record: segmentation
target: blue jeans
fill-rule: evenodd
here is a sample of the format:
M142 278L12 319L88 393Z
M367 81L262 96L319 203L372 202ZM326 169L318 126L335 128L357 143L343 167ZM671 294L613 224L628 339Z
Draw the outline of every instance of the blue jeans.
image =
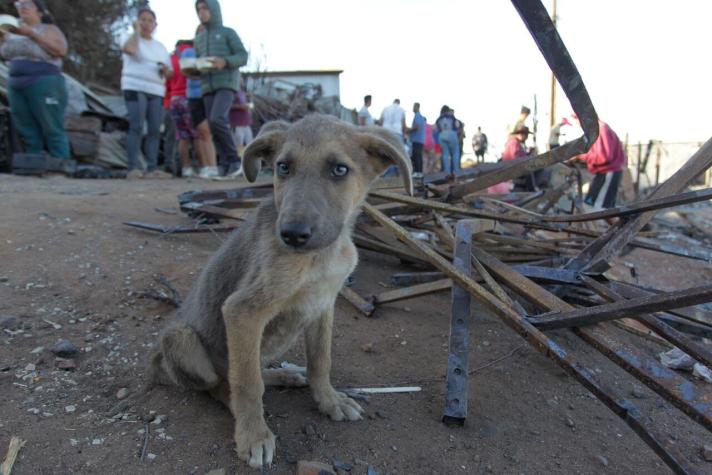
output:
M139 168L139 162L138 158L145 121L147 125L147 132L144 152L147 160L147 171L154 171L157 167L157 159L160 142L160 129L163 118L162 97L138 91L124 91L124 97L128 113L129 129L127 140L128 171Z
M441 161L442 167L442 171L448 173L454 173L460 171L460 158L459 141L456 131L447 130L439 133L439 139L442 151Z

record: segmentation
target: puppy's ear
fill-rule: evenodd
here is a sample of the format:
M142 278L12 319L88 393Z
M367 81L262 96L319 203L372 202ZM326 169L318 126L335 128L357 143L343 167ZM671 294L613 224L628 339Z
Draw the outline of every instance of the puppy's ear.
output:
M291 125L284 121L273 121L267 123L263 126L255 139L245 149L243 155L243 169L246 179L250 182L254 182L259 174L262 160L271 163L283 144L286 131Z
M413 196L412 169L411 160L407 157L404 145L396 135L383 128L382 127L359 127L359 132L357 138L361 147L367 152L378 175L382 174L390 165L396 165L402 178L406 190L409 195Z

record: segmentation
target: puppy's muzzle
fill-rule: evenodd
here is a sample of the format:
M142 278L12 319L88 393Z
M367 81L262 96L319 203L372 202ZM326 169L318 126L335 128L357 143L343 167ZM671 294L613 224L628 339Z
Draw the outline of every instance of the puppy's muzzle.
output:
M280 235L284 243L291 247L298 248L305 246L312 237L312 228L307 224L295 222L289 222L280 226Z

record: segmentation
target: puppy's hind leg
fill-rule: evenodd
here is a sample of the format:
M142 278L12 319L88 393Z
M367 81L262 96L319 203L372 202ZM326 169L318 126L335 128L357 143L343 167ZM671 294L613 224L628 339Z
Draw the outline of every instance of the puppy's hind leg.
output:
M219 384L220 380L209 357L207 352L198 335L189 325L178 323L173 325L164 332L161 338L159 351L152 358L152 363L154 378L157 383L167 378L174 384L198 390L209 390ZM158 366L163 371L158 371Z

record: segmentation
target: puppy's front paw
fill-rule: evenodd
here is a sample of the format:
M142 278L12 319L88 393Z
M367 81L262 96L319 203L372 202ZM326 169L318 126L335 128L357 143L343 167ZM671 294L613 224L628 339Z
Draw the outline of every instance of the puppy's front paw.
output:
M320 411L328 415L332 420L339 421L347 420L354 421L362 419L363 410L359 404L345 394L332 389L322 394L316 395L315 398L319 406Z
M234 439L236 443L236 451L239 458L247 462L251 468L256 468L267 467L271 465L275 449L275 436L263 421L258 422L243 424L242 427L236 426Z

